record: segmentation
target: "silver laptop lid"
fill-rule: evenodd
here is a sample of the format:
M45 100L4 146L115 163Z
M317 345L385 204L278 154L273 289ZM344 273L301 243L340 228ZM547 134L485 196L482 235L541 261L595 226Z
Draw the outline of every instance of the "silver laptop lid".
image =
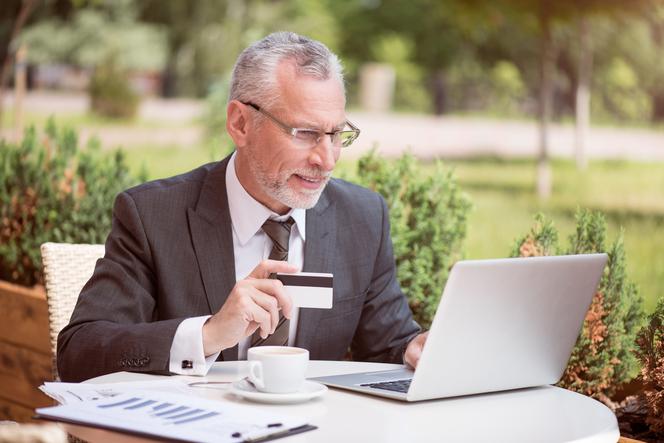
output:
M431 327L428 339L407 395L409 401L505 390L556 383L562 375L601 277L607 258L606 254L588 254L563 256L465 261L459 262L453 267Z

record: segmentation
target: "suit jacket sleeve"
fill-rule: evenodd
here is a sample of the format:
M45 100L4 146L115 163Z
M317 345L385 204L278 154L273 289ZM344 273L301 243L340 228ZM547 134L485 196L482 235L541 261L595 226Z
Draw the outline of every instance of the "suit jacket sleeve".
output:
M93 275L81 292L70 322L59 334L57 356L58 370L62 381L80 381L103 374L125 370L162 373L168 372L170 347L176 330L183 318L163 320L157 320L156 279L154 275L154 260L135 201L129 193L123 191L115 200L112 229L107 240L105 256L98 261Z
M382 236L376 257L371 281L366 296L360 320L351 347L354 360L402 363L405 350L407 345L421 330L420 326L414 321L406 298L401 289L396 277L396 267L390 233L388 209L385 200L378 195L380 201L382 230Z

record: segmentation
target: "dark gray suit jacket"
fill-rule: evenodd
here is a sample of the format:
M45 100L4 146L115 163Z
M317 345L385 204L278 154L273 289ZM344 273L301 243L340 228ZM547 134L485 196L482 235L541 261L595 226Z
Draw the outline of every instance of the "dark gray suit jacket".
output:
M97 262L94 274L82 290L70 322L59 334L57 356L59 374L63 381L78 381L108 373L124 370L163 373L168 373L170 347L178 325L185 318L215 313L220 309L235 283L232 231L225 184L227 160L208 164L180 176L146 183L119 194L115 202L112 229L106 242L106 255ZM311 359L343 359L350 347L354 360L401 362L406 343L419 332L396 278L386 203L377 193L334 178L327 186L316 206L306 212L306 236L303 271L334 273L334 301L332 310L301 309L295 345L309 350ZM237 360L236 346L222 351L221 360Z

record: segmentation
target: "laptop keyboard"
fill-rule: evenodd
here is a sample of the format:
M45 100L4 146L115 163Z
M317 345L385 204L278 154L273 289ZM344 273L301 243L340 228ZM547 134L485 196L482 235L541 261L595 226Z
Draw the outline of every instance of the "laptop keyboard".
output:
M402 380L398 380L386 382L373 383L361 384L360 386L387 390L396 392L407 393L412 379L406 379Z

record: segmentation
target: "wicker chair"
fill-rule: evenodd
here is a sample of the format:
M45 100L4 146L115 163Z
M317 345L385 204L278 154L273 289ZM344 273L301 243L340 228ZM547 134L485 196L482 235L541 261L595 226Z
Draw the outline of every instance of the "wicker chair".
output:
M43 264L49 314L49 325L53 359L53 374L54 380L59 380L56 355L57 349L57 338L59 333L68 323L81 290L94 271L96 261L104 255L105 250L104 245L74 244L57 243L44 243L41 247L42 260Z

